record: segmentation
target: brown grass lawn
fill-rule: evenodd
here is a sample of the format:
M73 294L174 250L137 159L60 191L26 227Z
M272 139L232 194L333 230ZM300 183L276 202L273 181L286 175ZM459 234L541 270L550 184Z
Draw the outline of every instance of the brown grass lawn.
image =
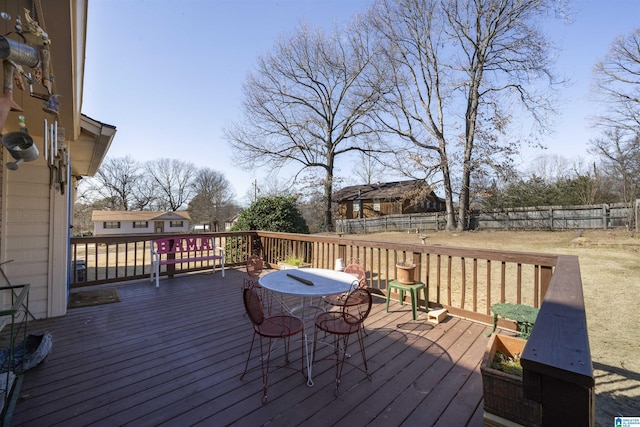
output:
M522 231L478 231L459 233L427 232L426 243L462 247L472 247L574 255L579 256L587 316L590 345L596 380L596 399L597 425L613 425L614 415L640 416L640 317L637 313L640 297L640 235L624 230L589 230L581 233L575 231L565 232ZM419 235L415 233L388 232L365 235L353 235L348 237L385 241L421 243Z

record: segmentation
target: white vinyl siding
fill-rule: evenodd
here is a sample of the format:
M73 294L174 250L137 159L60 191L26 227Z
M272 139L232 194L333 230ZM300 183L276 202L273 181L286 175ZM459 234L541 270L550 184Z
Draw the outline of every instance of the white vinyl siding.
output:
M22 164L16 171L7 170L3 162L2 205L3 219L1 260L13 260L2 266L12 284L30 284L29 309L37 319L66 314L66 281L68 255L66 251L50 251L50 247L67 247L69 229L68 224L68 191L64 194L49 185L49 169L42 156L34 161Z

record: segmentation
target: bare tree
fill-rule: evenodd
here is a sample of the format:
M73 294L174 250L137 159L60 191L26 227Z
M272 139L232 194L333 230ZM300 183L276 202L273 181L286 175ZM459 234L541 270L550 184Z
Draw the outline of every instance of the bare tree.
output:
M541 154L534 158L527 169L526 175L530 177L535 175L543 179L548 182L554 182L559 180L572 178L575 174L576 170L572 165L570 160L563 156L555 154Z
M596 118L596 125L606 128L619 128L627 133L638 134L640 130L640 27L625 36L618 37L612 44L609 51L604 59L596 64L594 68L595 89L594 96L597 101L606 103L606 113Z
M108 158L102 163L95 176L87 178L86 185L83 181L84 192L87 198L93 201L100 199L106 203L106 207L111 210L141 210L151 202L139 192L142 184L143 186L144 176L142 165L128 156L121 158Z
M220 225L226 220L229 219L236 213L238 209L234 202L235 195L228 180L220 173L208 168L204 168L199 170L193 181L194 191L195 195L189 204L189 210L193 223L208 224L210 231L221 231Z
M383 41L388 66L393 72L393 92L386 97L387 104L378 119L385 130L393 132L414 145L407 153L406 162L412 161L422 166L428 176L436 169L442 176L441 185L445 193L448 230L466 228L470 203L471 178L475 169L487 167L498 168L509 166L511 157L517 152L518 143L506 138L511 118L519 106L540 125L552 110L552 91L538 91L540 82L555 83L550 68L549 44L535 26L558 3L551 0L380 0L372 10L373 23ZM457 223L454 211L454 192L459 190L459 209ZM453 183L456 171L461 175L458 184Z
M148 163L146 165L147 171L152 180L155 191L155 209L164 210L176 211L184 208L191 198L194 190L193 183L195 167L193 164L175 159L162 158Z
M238 163L249 167L267 165L275 170L289 164L297 167L298 174L309 169L321 169L324 200L324 225L331 227L331 196L334 183L334 172L337 158L345 153L372 150L357 143L360 139L372 134L370 123L371 112L381 96L380 80L371 80L371 61L375 54L374 47L366 37L368 32L350 29L327 35L321 31L302 26L290 37L280 39L270 54L259 58L256 71L248 76L244 85L244 119L225 128L225 136L236 149Z
M384 174L385 168L385 163L376 156L373 149L378 145L366 139L363 142L364 147L369 151L365 151L357 153L357 159L353 163L353 175L360 181L356 184L368 184L380 181L380 176Z
M615 178L619 185L617 189L622 201L627 202L634 200L640 193L640 27L625 36L618 37L612 44L607 56L594 67L595 88L594 97L606 106L603 114L595 118L594 125L602 131L602 135L591 141L591 152L600 158L607 174Z
M626 202L634 201L640 194L640 133L635 135L635 137L631 137L628 131L620 127L614 127L603 131L603 137L590 141L591 145L590 152L598 156L609 177L614 178L611 182L612 189L616 191L621 201Z

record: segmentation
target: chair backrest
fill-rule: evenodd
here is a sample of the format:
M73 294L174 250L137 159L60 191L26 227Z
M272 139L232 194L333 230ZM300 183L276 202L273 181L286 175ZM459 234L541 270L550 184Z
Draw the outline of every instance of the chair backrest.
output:
M260 275L263 269L263 261L261 257L257 255L248 255L246 263L246 270L249 275L253 277L256 277Z
M362 288L366 287L366 271L362 265L356 262L354 262L346 266L343 271L350 274L354 275L358 279L359 283L358 287Z
M350 324L356 324L364 322L371 310L372 306L372 295L370 290L366 288L357 288L349 293L342 308L345 321Z
M261 299L255 288L251 287L243 289L243 300L246 312L250 320L256 325L261 325L264 321L265 317Z

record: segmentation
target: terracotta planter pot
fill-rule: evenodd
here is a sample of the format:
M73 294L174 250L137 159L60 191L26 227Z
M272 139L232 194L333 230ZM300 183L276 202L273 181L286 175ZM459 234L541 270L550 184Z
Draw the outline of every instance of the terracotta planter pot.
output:
M415 273L416 265L404 262L402 263L396 263L396 280L403 284L415 284Z
M524 339L497 334L493 334L488 344L481 366L483 382L484 411L524 426L538 426L542 425L540 404L524 397L522 378L491 367L496 352L501 351L505 356L513 358L516 354L521 355L526 343Z

